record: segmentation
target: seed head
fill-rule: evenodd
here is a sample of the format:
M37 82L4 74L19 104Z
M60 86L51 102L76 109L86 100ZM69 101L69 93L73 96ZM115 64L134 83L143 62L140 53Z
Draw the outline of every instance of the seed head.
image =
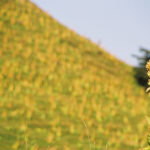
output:
M149 60L146 65L146 68L149 72L150 70L150 60ZM149 77L150 77L150 76L149 75Z
M149 86L146 91L147 92L149 92L150 90L150 60L149 60L146 65L147 72L148 78L149 76L148 85Z

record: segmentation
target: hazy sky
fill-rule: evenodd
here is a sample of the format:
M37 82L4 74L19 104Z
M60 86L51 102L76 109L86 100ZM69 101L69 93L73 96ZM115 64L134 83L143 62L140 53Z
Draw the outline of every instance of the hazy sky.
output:
M60 22L74 30L81 35L83 35L95 42L101 44L106 50L114 55L120 59L130 64L135 65L137 64L136 60L130 55L134 54L138 54L139 47L144 47L150 49L150 0L31 0L34 2L46 11Z

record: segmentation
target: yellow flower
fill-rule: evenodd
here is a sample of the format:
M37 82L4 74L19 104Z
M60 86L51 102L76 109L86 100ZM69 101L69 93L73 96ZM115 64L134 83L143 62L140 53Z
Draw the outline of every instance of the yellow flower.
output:
M150 71L148 71L147 74L150 78Z

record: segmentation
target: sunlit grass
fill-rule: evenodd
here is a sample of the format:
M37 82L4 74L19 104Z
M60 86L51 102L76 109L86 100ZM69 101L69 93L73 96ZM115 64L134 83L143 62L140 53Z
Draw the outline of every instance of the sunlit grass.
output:
M147 134L147 130L148 126L145 118L149 113L149 102L144 89L137 85L134 76L132 68L107 53L100 47L81 36L63 26L47 14L43 12L30 2L15 0L0 4L0 82L0 150L8 150L12 149L25 150L29 149L34 150L60 150L78 150L88 149L97 150L111 149L125 150L129 149L133 150L146 146L145 138Z

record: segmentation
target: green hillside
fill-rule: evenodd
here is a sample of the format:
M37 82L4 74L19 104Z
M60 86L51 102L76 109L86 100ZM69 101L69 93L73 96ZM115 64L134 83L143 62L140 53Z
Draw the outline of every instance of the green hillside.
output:
M133 68L118 60L103 50L102 48L83 37L70 30L59 23L54 19L27 0L1 0L0 5L0 115L0 150L79 150L135 150L146 146L146 139L148 127L145 117L149 115L149 100L146 95L144 89L137 84L134 78Z

